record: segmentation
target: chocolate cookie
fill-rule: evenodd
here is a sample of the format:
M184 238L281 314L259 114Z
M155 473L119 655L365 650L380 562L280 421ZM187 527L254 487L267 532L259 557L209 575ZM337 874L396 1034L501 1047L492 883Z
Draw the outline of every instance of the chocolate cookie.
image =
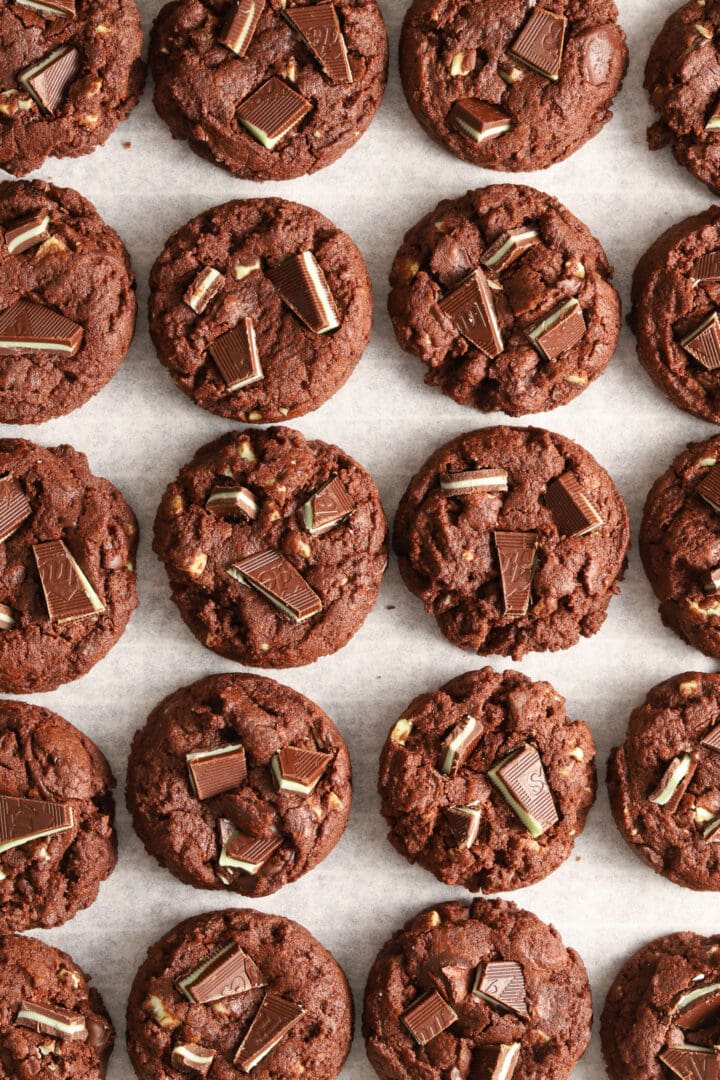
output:
M422 694L413 700L390 732L381 756L378 787L392 845L411 863L418 862L444 883L490 893L518 889L545 877L570 855L574 840L582 831L596 792L595 749L591 732L584 722L568 720L563 699L548 682L535 682L516 671L498 673L487 667L457 677L435 692Z
M462 1077L494 1077L516 1080L565 1080L589 1043L592 1010L590 989L582 959L571 949L566 949L556 929L508 901L474 900L469 907L459 902L443 903L412 918L382 948L371 970L366 988L363 1027L368 1057L377 1075L385 1080L452 1080Z
M156 706L143 729L135 733L129 762L127 797L134 824L148 852L180 879L198 888L227 889L251 897L268 895L312 869L330 853L346 827L352 796L350 760L345 742L330 718L305 696L270 679L249 675L221 675L204 678L171 694Z
M266 423L300 415L318 407L338 390L352 372L369 340L372 318L372 286L363 257L350 238L315 210L283 199L234 200L200 215L171 235L151 274L150 328L160 359L170 371L177 385L201 407L234 420Z
M450 0L440 8L434 0L414 0L405 17L400 44L400 68L404 91L411 111L430 137L463 160L483 167L505 171L527 171L544 168L565 158L598 133L612 115L609 108L626 72L628 56L624 34L617 22L617 8L612 0L549 0L541 6L528 6L527 0L478 0L470 7L462 0Z
M172 598L190 629L201 642L224 657L256 667L289 667L307 664L342 647L360 627L376 601L387 560L387 525L375 484L367 472L339 448L318 440L308 441L296 430L277 427L254 432L230 433L202 447L167 488L156 517L153 548L168 572Z
M716 193L720 191L720 54L716 36L720 28L720 2L716 0L690 0L668 17L650 52L645 69L644 85L660 118L648 130L648 143L652 151L669 144L676 160Z
M661 620L687 642L709 656L720 658L720 560L717 550L720 539L720 435L703 442L691 443L676 457L668 470L656 480L646 499L639 537L639 545L643 566L658 599Z
M353 1029L353 1003L344 973L330 953L301 925L283 917L240 908L209 913L183 921L149 949L147 957L134 979L127 1010L127 1043L131 1061L140 1080L164 1080L191 1072L195 1076L211 1074L230 1080L251 1074L254 1080L331 1080L338 1075L349 1052Z
M27 693L51 690L84 674L109 651L121 635L137 603L134 562L137 545L137 524L134 514L119 491L110 482L92 475L85 456L67 445L46 449L26 440L0 438L0 692Z
M629 538L627 510L611 478L587 451L565 437L538 428L490 427L457 437L435 451L411 481L401 501L395 521L394 544L404 582L435 617L443 634L454 644L482 655L499 654L519 659L529 651L552 651L569 647L598 631L624 571Z
M720 936L704 937L685 931L658 938L639 949L622 967L608 993L601 1021L602 1048L609 1080L685 1080L716 1076L720 1065L720 1053L717 1048L720 1031L718 1000L720 993Z
M72 189L61 189L42 181L0 182L0 421L7 423L37 423L71 412L99 391L117 371L131 345L136 319L135 281L127 251L117 233L103 222L93 205Z
M612 270L601 246L587 228L556 200L530 187L504 184L479 189L455 200L444 200L407 233L391 268L388 308L400 347L420 358L429 369L424 379L461 404L473 406L484 412L501 410L513 416L548 410L570 401L603 371L615 350L620 328L620 298L610 283Z
M278 0L174 0L164 6L154 22L150 47L150 60L155 80L154 105L175 138L187 139L192 150L240 177L252 180L284 180L315 172L336 160L356 142L368 127L381 101L387 78L387 34L376 0L293 1L289 6Z
M141 59L142 31L139 12L133 0L17 0L0 6L0 167L19 177L40 167L47 157L75 157L89 153L104 142L137 104L145 80L145 65Z

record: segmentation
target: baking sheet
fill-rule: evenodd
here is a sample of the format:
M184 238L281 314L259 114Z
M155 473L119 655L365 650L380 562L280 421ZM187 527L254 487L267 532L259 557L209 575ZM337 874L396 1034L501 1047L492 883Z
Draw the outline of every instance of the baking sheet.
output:
M67 441L88 454L92 470L119 485L140 518L139 607L120 643L86 677L53 693L27 698L62 714L95 739L109 758L118 781L119 865L94 905L62 927L37 935L63 949L92 974L120 1033L108 1074L111 1080L133 1080L123 1041L125 1003L132 979L150 944L185 916L243 901L230 894L197 891L177 881L146 854L130 825L123 801L125 765L132 735L161 696L199 677L234 667L196 642L171 604L164 571L151 552L152 520L163 489L198 446L228 429L228 422L201 411L176 388L153 354L145 314L148 274L170 231L204 209L233 197L279 195L315 206L355 239L368 262L377 297L372 343L346 386L318 411L292 423L307 435L337 442L371 470L391 519L408 479L435 446L464 431L505 419L478 415L423 385L421 363L398 350L386 310L387 272L404 231L441 198L505 178L533 184L557 196L599 236L609 254L627 312L631 270L646 247L667 225L710 204L709 193L673 162L669 151L650 155L643 132L652 115L641 85L645 54L676 0L620 0L621 19L628 35L632 63L611 124L569 160L541 173L505 177L459 162L431 142L410 115L401 92L396 56L404 4L399 0L380 0L391 37L390 82L378 116L358 145L332 166L307 179L261 185L237 180L174 142L152 107L150 86L130 119L92 157L48 162L38 176L81 190L120 233L129 248L139 283L140 317L132 350L118 375L95 399L70 416L35 427L2 429L52 446ZM347 832L331 856L310 874L255 906L299 920L330 948L351 979L359 1017L365 978L376 952L391 932L423 905L469 894L443 886L419 867L410 867L387 843L375 788L378 756L388 730L413 695L487 662L452 647L402 584L392 560L378 604L360 632L344 650L309 667L276 673L280 679L317 701L339 725L350 747L355 777L354 807ZM711 436L713 428L668 404L638 366L630 333L624 329L616 356L603 376L571 404L530 420L579 440L611 472L629 506L634 544L623 589L599 635L558 654L531 654L517 666L531 677L549 679L568 700L569 714L591 723L603 767L610 747L623 739L629 712L658 680L687 669L712 670L714 664L663 628L637 554L636 537L643 501L650 484L688 440ZM614 828L602 780L598 800L572 857L546 881L511 894L512 899L555 925L588 965L597 1017L611 979L629 953L655 935L681 929L709 932L720 930L716 896L684 890L655 875L631 853ZM596 1031L591 1048L574 1072L575 1080L600 1080L604 1076ZM359 1034L342 1076L354 1080L372 1076ZM162 0L140 0L146 32ZM499 670L511 664L496 656L489 661Z

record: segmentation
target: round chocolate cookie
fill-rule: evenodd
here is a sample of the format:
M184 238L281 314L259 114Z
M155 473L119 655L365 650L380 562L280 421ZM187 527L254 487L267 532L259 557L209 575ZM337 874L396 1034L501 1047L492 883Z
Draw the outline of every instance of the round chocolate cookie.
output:
M369 339L372 320L372 285L363 257L351 239L318 212L299 204L275 198L232 201L202 214L171 235L151 274L150 328L161 362L169 369L177 385L201 407L234 420L265 423L287 419L314 410L339 389L355 367Z
M550 410L571 400L603 372L615 349L620 329L620 299L610 282L612 271L602 247L585 226L555 199L530 187L505 184L474 190L457 199L442 201L407 233L391 268L388 307L399 345L429 367L424 381L437 386L459 403L486 412L501 410L513 416Z
M117 371L131 345L136 319L135 281L127 251L117 233L104 223L92 204L72 189L61 189L42 181L0 182L0 421L6 423L38 423L73 411L100 390Z
M58 926L95 901L101 883L110 875L116 865L117 847L113 826L114 806L112 791L115 782L105 757L89 738L55 713L29 704L4 700L0 704L0 806L2 825L0 840L0 927L3 931Z
M414 917L384 945L373 964L366 987L363 1026L368 1057L377 1075L385 1080L445 1080L466 1077L510 1077L514 1080L565 1080L589 1043L592 1012L590 988L583 962L575 951L565 947L556 929L508 901L475 900L468 906L458 902L443 903Z
M487 168L508 171L532 171L566 158L597 133L611 117L610 105L624 78L628 57L624 33L617 21L617 9L613 0L548 0L542 5L528 7L526 0L478 0L469 7L463 0L450 0L439 8L434 0L414 0L405 17L400 44L400 67L403 86L410 109L428 135L462 160Z
M109 651L121 635L137 603L135 564L138 522L121 493L110 482L92 475L85 455L66 445L48 449L20 439L0 439L0 692L27 693L51 690L84 674Z
M658 599L661 620L687 642L709 656L720 658L720 496L720 435L703 442L691 443L675 458L670 467L652 486L645 503L639 538L640 553L645 571Z
M720 55L717 36L720 31L720 0L690 0L668 17L650 52L645 69L644 85L660 118L648 130L648 143L652 151L670 144L676 160L716 193L720 193Z
M613 749L608 763L608 784L613 814L617 825L628 844L652 869L678 884L698 890L720 890L720 866L714 841L720 820L720 675L691 671L667 680L650 690L643 705L632 712L624 745Z
M663 1080L716 1076L719 1064L720 1014L717 1007L720 994L720 936L704 937L688 931L660 937L641 948L625 962L608 992L601 1020L602 1047L609 1080Z
M717 370L720 342L720 207L712 206L703 213L687 218L666 230L649 248L638 263L633 277L631 325L636 336L639 360L652 379L672 402L688 412L720 425L720 374Z
M86 974L67 954L35 938L6 933L0 936L0 1051L2 1077L14 1080L47 1077L56 1080L104 1080L115 1036L111 1021L98 991L90 985Z
M156 706L143 729L134 736L128 769L127 798L135 827L149 853L181 880L199 888L227 889L249 897L268 895L312 869L330 853L345 829L352 799L351 768L346 743L329 717L305 696L270 679L251 675L221 675L204 678L171 694Z
M376 0L337 0L319 3L297 0L286 6L283 0L174 0L163 7L154 22L150 46L150 60L155 80L154 105L175 138L187 139L192 150L240 177L257 181L290 179L314 172L332 163L353 145L369 126L382 99L387 77L388 51L385 25Z
M241 1080L250 1072L254 1080L332 1080L338 1075L349 1052L353 1031L353 1003L345 975L331 954L301 925L283 917L243 908L208 913L181 922L148 950L148 956L134 979L127 1010L127 1042L130 1059L140 1080L167 1080L188 1073L187 1062L195 1062L194 1074Z
M239 434L229 433L202 447L167 488L156 517L153 549L169 573L172 600L198 640L224 657L256 667L289 667L307 664L344 646L360 627L376 602L387 560L387 524L375 484L365 469L337 447L318 440L308 441L296 430L279 427Z
M395 521L394 544L404 582L435 617L442 632L454 644L482 655L499 654L519 659L529 651L552 651L569 647L599 631L625 567L629 536L628 512L611 478L589 453L568 438L538 428L490 427L458 436L435 451L411 481L401 501Z
M490 893L513 890L543 879L569 856L574 840L582 831L596 792L595 745L587 724L567 718L564 700L548 682L535 682L516 671L497 672L487 667L457 677L435 692L422 694L413 700L390 732L382 753L378 786L390 842L410 863L418 862L444 883Z
M0 167L19 177L41 166L47 157L75 157L89 153L103 143L136 106L145 81L145 66L140 57L143 37L139 12L133 0L17 0L0 4Z

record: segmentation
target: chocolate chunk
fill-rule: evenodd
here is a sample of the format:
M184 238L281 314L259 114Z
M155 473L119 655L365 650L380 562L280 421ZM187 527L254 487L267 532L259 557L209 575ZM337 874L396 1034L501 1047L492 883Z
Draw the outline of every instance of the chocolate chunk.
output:
M465 1001L470 991L475 964L469 957L453 952L445 952L432 955L423 968L423 976L430 981L441 996L452 1002L461 1003Z
M35 247L49 236L50 215L42 212L21 218L5 228L4 235L4 241L9 254L19 255Z
M697 760L689 753L685 753L680 756L674 758L667 767L657 787L649 796L649 800L655 804L666 808L671 812L675 811L687 789L697 768Z
M59 17L74 18L76 15L76 0L14 0L18 5L27 7L54 18Z
M176 980L177 990L192 1003L204 1004L245 993L250 990L268 985L260 969L236 942L232 942L210 955L195 969L188 974Z
M704 1047L683 1047L667 1047L659 1056L659 1060L664 1064L681 1080L720 1080L720 1054Z
M703 738L700 744L716 751L720 751L720 723L711 729Z
M320 535L332 529L338 524L344 521L353 513L355 506L347 490L340 480L338 476L334 475L315 492L304 504L302 510L302 518L305 529L312 535Z
M84 332L81 326L47 306L26 300L19 300L0 314L0 355L11 354L17 350L58 352L72 356L76 355L83 340Z
M473 992L491 1005L514 1012L524 1018L528 1018L525 982L522 968L519 963L499 961L480 965L476 977Z
M12 476L0 477L0 543L4 541L13 534L26 518L32 514L32 509L20 485Z
M716 464L706 474L696 488L696 493L708 503L716 512L720 513L720 464Z
M520 227L509 230L501 235L483 254L480 258L481 264L496 273L500 273L509 266L529 248L539 242L539 233L534 229L526 227Z
M537 534L494 531L493 535L498 556L504 605L504 615L515 618L525 615L528 609L537 547Z
M552 361L578 343L587 331L583 313L577 300L573 298L564 302L548 314L530 325L525 332L529 339L545 359Z
M0 853L34 840L72 829L74 822L72 807L68 804L43 800L22 798L0 794Z
M204 267L196 275L184 294L183 300L196 314L202 314L207 308L213 299L224 289L225 279L222 273L213 267Z
M68 87L80 70L80 57L77 49L64 46L53 51L42 60L21 72L18 77L20 83L42 109L51 114L63 103Z
M402 1021L418 1044L424 1046L434 1038L453 1024L458 1018L456 1013L437 991L432 991L418 1000L400 1016Z
M60 624L104 612L105 608L84 573L61 540L51 540L33 544L33 550L49 617Z
M442 490L455 494L478 492L508 491L508 476L506 471L501 469L474 469L472 470L454 471L445 473L440 475L440 485Z
M681 346L697 361L708 370L715 370L720 367L720 321L717 311L713 311L699 326L681 341Z
M272 77L241 103L237 110L237 116L240 122L256 140L269 149L273 149L291 130L295 128L313 107L309 101L278 78Z
M219 37L220 42L233 52L240 57L244 56L254 35L261 16L265 8L265 0L238 0L231 7L224 25Z
M711 570L708 570L704 576L702 584L705 592L709 594L715 594L720 592L720 567L717 567Z
M716 815L703 830L703 838L712 843L720 843L720 815Z
M559 821L559 817L548 785L543 763L537 748L526 742L498 762L488 773L488 779L496 786L518 818L535 839Z
M179 1044L172 1048L171 1063L173 1068L191 1075L204 1077L208 1075L217 1052L212 1049L208 1049L196 1043Z
M453 775L468 758L483 735L483 724L471 715L466 715L463 720L454 726L441 744L438 765L439 770L447 775Z
M703 1027L720 1012L720 983L714 983L704 986L700 984L681 996L674 1009L674 1021L682 1030L694 1031Z
M275 835L259 839L234 831L226 841L219 857L219 866L242 870L246 873L256 875L262 867L282 844L282 838Z
M720 99L718 99L715 104L711 112L705 125L705 130L712 131L720 130ZM708 36L712 37L712 32L710 32ZM705 34L700 35L705 39ZM700 24L695 24L696 28Z
M567 22L566 18L537 5L532 11L525 25L509 50L510 55L519 60L535 71L554 81L558 80L563 53Z
M230 571L235 573L244 583L254 588L269 600L274 606L295 623L300 623L322 612L322 602L320 598L287 559L280 553L271 549L266 550L246 558L232 565Z
M310 330L318 334L325 333L338 328L340 321L333 297L322 269L311 251L307 250L287 258L277 266L268 270L266 274L280 294L283 300Z
M485 1044L474 1048L467 1080L511 1080L514 1073L519 1059L521 1047L520 1042L510 1044Z
M481 818L481 812L477 807L467 806L458 806L445 809L445 816L451 832L459 847L471 849L478 835Z
M194 752L186 755L186 760L194 794L202 801L222 793L236 790L243 786L247 778L246 754L241 744L232 744L215 750Z
M491 291L484 273L478 268L458 286L438 303L438 307L453 323L458 331L487 356L493 358L503 352L503 343L498 323Z
M262 380L264 376L257 348L253 318L245 317L233 328L220 336L209 346L209 350L229 390L234 391Z
M279 789L308 795L312 792L332 761L332 754L289 746L281 750L273 756L271 764L274 777Z
M234 1064L238 1065L242 1071L248 1073L269 1053L278 1045L283 1038L304 1014L305 1010L301 1006L269 991L265 996L261 1005L239 1047L234 1059Z
M29 1028L38 1033L52 1035L62 1040L77 1041L85 1041L87 1034L85 1017L81 1014L52 1006L30 1002L23 1000L20 1009L15 1018L15 1025Z
M499 136L511 130L512 124L511 118L500 109L486 102L476 99L460 99L455 101L448 115L448 121L449 125L479 143Z
M220 517L243 517L251 521L257 518L259 510L259 504L254 495L246 487L231 488L214 486L211 490L205 504L207 510Z
M716 250L704 254L697 259L693 265L692 274L693 278L696 282L713 281L720 280L720 250Z
M301 7L286 9L284 14L300 35L333 83L351 83L353 79L347 55L346 44L340 28L335 8L332 3L320 3Z
M86 1017L87 1037L87 1041L88 1045L99 1051L103 1051L107 1047L111 1040L111 1027L104 1019L91 1017Z
M570 537L582 537L603 527L604 522L595 506L585 494L578 478L573 472L565 472L548 486L546 494L546 501L560 533Z

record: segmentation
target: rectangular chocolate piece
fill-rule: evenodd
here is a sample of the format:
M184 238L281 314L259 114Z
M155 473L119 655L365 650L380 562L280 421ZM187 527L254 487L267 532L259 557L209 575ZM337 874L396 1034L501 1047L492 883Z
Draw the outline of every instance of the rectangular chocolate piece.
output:
M602 528L604 523L602 518L594 505L586 495L576 474L568 471L553 481L547 488L546 501L560 533L570 537L581 537Z
M654 791L649 796L650 801L666 809L670 813L675 813L696 771L698 762L694 754L684 753L670 762Z
M447 116L449 125L479 143L499 136L511 130L512 124L511 118L500 109L484 101L469 98L456 100Z
M246 757L244 748L240 743L213 750L193 752L185 756L193 790L198 799L205 800L225 792L234 791L243 786L247 777Z
M716 512L720 513L720 464L716 464L707 472L695 489L697 494L713 508Z
M5 228L4 235L4 240L8 253L12 255L20 255L36 246L48 237L49 233L50 215L44 212L39 212L17 220Z
M274 606L295 623L300 623L322 612L322 602L320 598L287 559L280 553L271 549L266 550L242 560L231 567L241 578L247 584L254 588L269 600Z
M193 1003L205 1004L241 994L253 989L265 986L266 980L258 967L237 943L233 942L209 956L199 967L176 981L177 990Z
M720 1080L720 1053L699 1047L668 1047L658 1055L660 1061L664 1064L681 1080Z
M457 330L491 359L503 352L503 343L496 315L492 294L485 276L481 269L477 269L456 288L439 302L438 307L454 324Z
M524 1018L528 1018L525 981L522 967L516 962L495 961L479 966L473 992L492 1005L514 1012Z
M547 780L543 763L537 748L531 744L525 743L503 759L488 772L488 777L501 793L517 816L536 839L559 821L559 816Z
M302 507L302 518L305 529L312 535L321 535L347 519L355 511L355 506L347 490L336 474L318 488Z
M83 340L84 332L82 327L49 307L26 300L19 300L0 314L0 355L12 354L19 350L31 352L42 351L62 353L71 356L76 355Z
M693 266L693 277L696 282L713 281L720 280L720 250L716 250L707 253L699 257L695 262Z
M254 35L261 16L265 8L265 0L238 0L231 7L219 38L220 42L240 57L244 56Z
M338 20L336 10L333 3L324 2L300 7L286 9L284 14L300 35L333 83L353 83L353 78L348 59L346 45Z
M28 1028L38 1033L51 1035L62 1040L75 1041L85 1041L87 1037L87 1029L85 1017L79 1013L48 1005L22 1000L20 1009L15 1018L15 1025Z
M520 1042L510 1044L485 1044L474 1048L472 1055L470 1070L467 1080L511 1080L515 1071L519 1058L521 1047Z
M222 273L213 267L203 267L196 275L188 287L183 298L185 303L197 314L202 314L207 308L213 299L224 289L225 279Z
M44 111L53 114L64 101L68 87L80 70L80 57L77 49L64 46L55 50L39 62L26 69L18 75L18 81Z
M495 530L493 534L498 556L505 615L515 618L525 615L529 605L537 544L537 533L518 533Z
M32 508L17 480L10 476L0 477L0 543L4 541L13 534L26 518L32 514Z
M242 1071L248 1073L279 1044L284 1037L304 1014L305 1010L301 1006L269 991L265 997L235 1055L234 1062Z
M506 471L501 469L471 469L473 470L449 471L440 475L440 485L442 490L455 495L478 492L508 491L508 475Z
M547 315L533 323L525 331L530 341L548 361L552 361L577 344L587 331L583 313L577 300L573 298L561 304Z
M484 728L482 722L470 715L465 715L459 723L455 724L441 744L438 763L439 770L447 775L454 775L471 754L482 737Z
M472 848L478 836L481 817L481 811L476 807L458 807L446 808L445 815L448 825L453 837L459 846L468 849Z
M716 751L720 751L720 723L715 726L705 735L701 741L701 745L705 746Z
M217 1053L212 1049L208 1049L196 1043L179 1044L172 1048L171 1063L173 1068L193 1076L207 1077Z
M450 1027L458 1018L456 1013L440 994L436 991L432 991L418 1000L402 1014L401 1019L403 1023L418 1044L424 1046L443 1031Z
M315 333L326 333L339 327L340 320L333 297L322 269L311 251L307 250L287 258L277 266L268 270L267 275L280 294L283 300L308 328Z
M715 594L720 592L720 567L715 568L707 571L702 582L704 591L709 594Z
M0 853L38 839L72 829L74 822L73 812L70 804L42 800L0 795Z
M229 390L234 391L262 380L264 376L257 348L253 318L245 317L233 328L215 339L208 348Z
M720 368L720 321L717 311L713 311L699 326L681 341L681 346L699 363L706 369L712 371Z
M276 835L262 838L251 837L235 830L226 841L219 860L220 866L241 870L246 873L255 875L282 844L282 838Z
M720 983L708 983L707 985L697 984L689 991L682 995L674 1009L673 1021L680 1028L687 1031L696 1031L704 1026L720 1013Z
M243 517L250 521L256 520L259 512L259 504L254 495L246 487L231 488L216 486L211 489L205 505L206 509L218 516L225 517Z
M540 6L536 6L509 51L511 55L532 69L554 81L558 79L563 54L567 20L564 16L556 14Z
M272 77L241 103L237 110L237 116L240 122L256 140L268 149L274 149L281 139L297 126L313 107L309 101L278 78Z
M528 249L539 241L539 235L536 229L525 227L520 227L506 231L483 253L480 259L481 264L496 273L502 272Z
M305 794L312 792L332 761L332 754L288 745L273 756L271 765L276 783L279 789Z
M33 550L49 617L53 621L62 623L104 612L105 608L84 573L61 540L51 540L33 544Z
M76 15L76 0L14 0L18 5L27 7L38 11L42 14L52 17L57 17L74 18Z

